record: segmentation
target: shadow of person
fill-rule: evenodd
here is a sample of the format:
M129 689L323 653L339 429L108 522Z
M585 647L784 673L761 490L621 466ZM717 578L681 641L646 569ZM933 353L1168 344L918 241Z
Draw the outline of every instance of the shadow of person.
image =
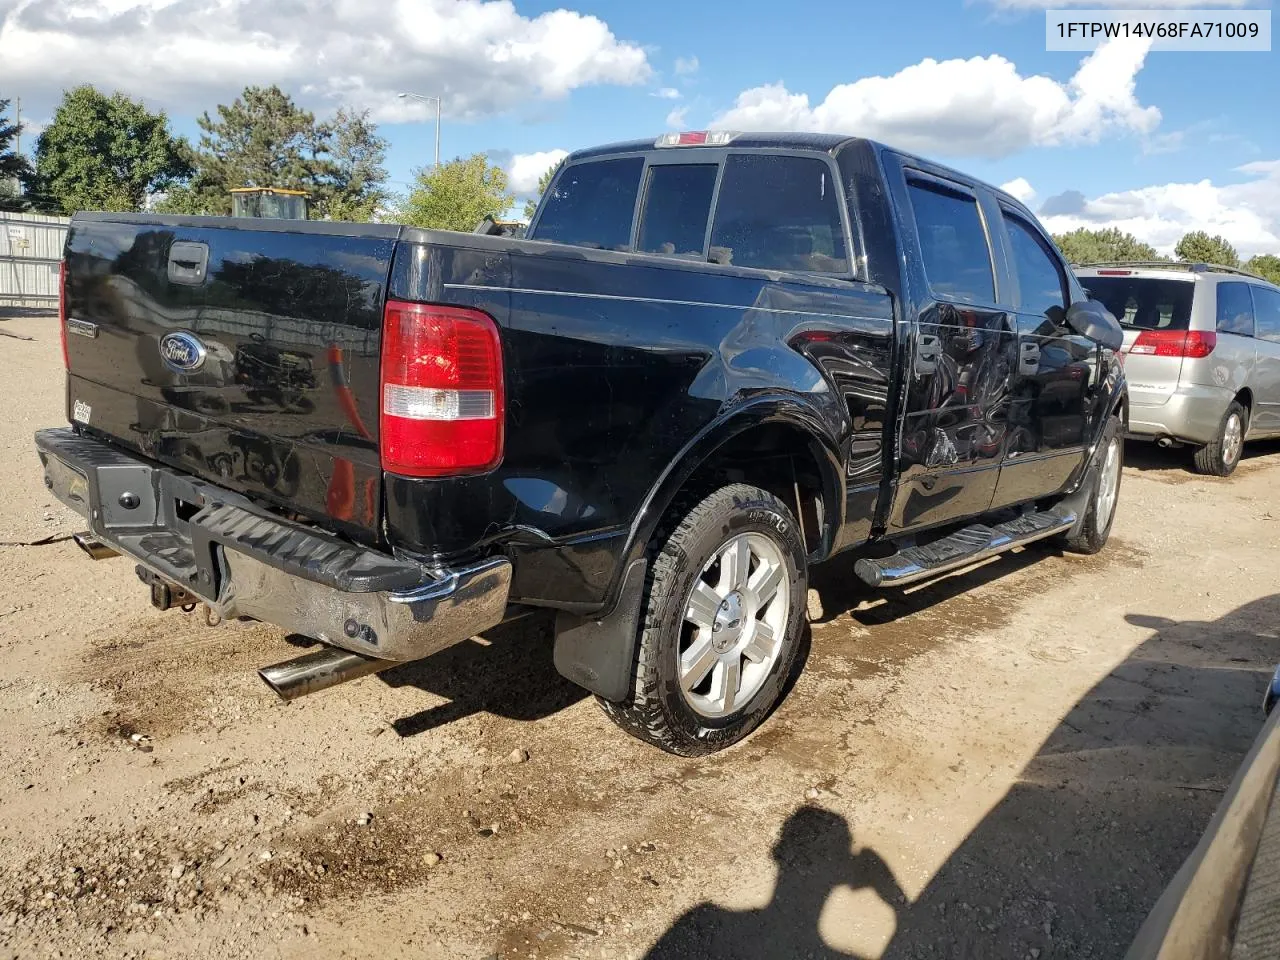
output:
M1263 722L1260 704L1280 653L1276 627L1280 620L1280 594L1248 602L1216 620L1172 619L1159 613L1130 612L1123 619L1153 632L1072 705L1000 799L954 850L900 918L894 936L882 954L883 960L1019 960L1035 954L1045 958L1124 957L1146 915L1196 844ZM1067 644L1045 643L1037 647L1052 662L1079 654Z
M677 920L646 955L646 960L768 960L812 958L859 958L829 946L819 934L819 917L828 898L836 888L871 889L898 914L908 901L887 863L870 848L853 853L851 830L842 816L816 807L804 807L788 817L771 852L779 871L772 901L763 908L735 911L710 903L699 904Z

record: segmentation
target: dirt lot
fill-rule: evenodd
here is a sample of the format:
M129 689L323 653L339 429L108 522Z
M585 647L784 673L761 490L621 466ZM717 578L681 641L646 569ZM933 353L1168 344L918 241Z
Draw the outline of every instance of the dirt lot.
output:
M754 738L710 760L676 760L616 731L588 697L553 672L548 623L531 617L430 660L282 706L253 671L294 654L278 631L261 625L205 626L197 615L153 613L128 561L88 562L70 542L0 549L0 957L220 957L871 957L1116 958L1203 828L1262 721L1257 704L1279 653L1280 445L1252 448L1234 480L1214 482L1185 473L1183 459L1133 448L1112 546L1093 560L1032 549L909 593L879 597L855 588L850 565L837 563L822 576L829 621L814 625L807 666L789 700ZM78 524L44 491L30 433L63 420L63 383L53 320L29 317L0 323L0 330L36 339L0 338L0 485L0 540L27 542L73 532Z

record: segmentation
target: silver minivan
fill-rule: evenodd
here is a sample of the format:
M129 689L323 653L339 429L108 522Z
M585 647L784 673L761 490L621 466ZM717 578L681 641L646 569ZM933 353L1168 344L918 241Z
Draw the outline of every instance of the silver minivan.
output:
M1238 269L1204 264L1147 262L1086 265L1074 268L1083 286L1119 319L1125 332L1123 357L1130 390L1129 435L1154 441L1165 447L1192 445L1196 471L1219 476L1231 475L1239 462L1244 441L1280 435L1280 287Z

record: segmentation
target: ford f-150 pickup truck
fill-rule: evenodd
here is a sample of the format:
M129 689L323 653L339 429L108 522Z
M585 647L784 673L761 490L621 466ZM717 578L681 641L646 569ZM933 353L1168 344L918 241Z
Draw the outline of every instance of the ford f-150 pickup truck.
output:
M424 657L533 607L556 610L555 665L564 675L597 694L607 714L629 732L676 754L703 755L747 736L783 696L803 638L810 566L856 550L849 572L875 588L896 588L1040 539L1092 553L1106 542L1117 503L1127 402L1116 319L1087 297L1033 215L1013 197L941 166L857 137L713 133L674 134L577 152L562 165L522 239L381 225L91 213L73 217L65 252L62 319L69 427L36 434L48 487L88 522L79 542L94 557L128 555L156 605L264 621L323 645L261 674L286 699Z

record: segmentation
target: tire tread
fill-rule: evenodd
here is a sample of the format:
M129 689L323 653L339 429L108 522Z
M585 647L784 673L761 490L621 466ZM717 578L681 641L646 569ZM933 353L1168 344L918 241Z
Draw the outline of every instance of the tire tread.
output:
M1226 424L1231 414L1235 411L1240 417L1243 432L1248 430L1248 413L1238 401L1233 401L1224 413L1217 440L1195 449L1193 456L1194 471L1203 475L1222 477L1230 476L1238 465L1239 459L1228 467L1222 460L1222 442Z
M596 697L606 715L628 734L670 753L689 757L706 755L720 748L715 744L693 744L674 730L661 706L659 691L660 676L657 660L660 645L656 633L660 628L656 598L662 596L677 578L681 547L703 522L735 507L735 498L766 502L771 508L788 517L793 513L774 495L750 484L734 483L719 488L699 502L694 502L695 494L679 496L654 539L655 555L650 565L644 595L644 611L634 667L632 690L627 701L615 702Z

